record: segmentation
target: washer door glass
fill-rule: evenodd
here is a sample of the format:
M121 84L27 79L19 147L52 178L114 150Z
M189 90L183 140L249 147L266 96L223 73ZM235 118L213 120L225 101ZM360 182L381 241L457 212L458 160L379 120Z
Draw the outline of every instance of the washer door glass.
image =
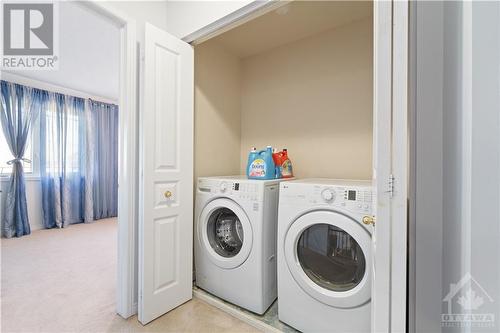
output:
M352 289L358 285L365 275L366 266L365 257L360 246L351 235L339 227L329 224L320 223L311 226L304 230L299 239L297 245L297 253L300 264L307 275L313 282L322 287L332 291L342 292Z
M240 251L243 245L244 237L243 227L237 215L231 210L227 208L220 208L214 211L213 211L209 218L207 225L207 234L209 243L216 253L223 257L228 258L236 256Z

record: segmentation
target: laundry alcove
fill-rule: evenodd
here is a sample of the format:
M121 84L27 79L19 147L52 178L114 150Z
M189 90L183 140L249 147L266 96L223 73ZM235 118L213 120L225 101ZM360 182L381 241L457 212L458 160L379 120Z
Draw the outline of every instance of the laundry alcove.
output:
M408 124L408 4L396 2L335 2L297 1L257 7L257 3L212 23L182 40L150 25L145 30L143 104L142 129L145 134L143 157L144 178L140 185L144 198L140 205L139 252L140 256L139 285L140 289L139 320L146 323L191 298L192 250L177 251L177 244L190 244L194 231L191 224L182 221L197 221L199 212L193 206L193 178L244 174L248 151L253 147L261 148L268 145L288 149L297 178L333 178L374 180L373 215L368 217L377 239L377 249L372 269L377 272L377 279L372 279L372 323L375 330L383 330L388 324L403 327L405 318L394 313L404 308L405 296L399 279L406 271L405 253L406 225L398 222L406 218ZM204 187L199 192L217 195L229 188L222 180L215 191ZM170 272L178 270L179 274L176 285ZM165 188L164 184L173 184L175 188Z
M372 179L373 111L373 7L371 2L307 2L297 1L265 14L195 46L195 177L244 174L248 152L253 147L262 148L268 145L288 149L297 177L317 177L355 179Z

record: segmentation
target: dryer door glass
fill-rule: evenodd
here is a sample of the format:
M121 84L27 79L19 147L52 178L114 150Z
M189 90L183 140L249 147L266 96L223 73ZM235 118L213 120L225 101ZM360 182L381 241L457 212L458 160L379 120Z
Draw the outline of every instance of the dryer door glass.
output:
M242 225L236 214L231 210L227 208L218 208L210 216L207 225L207 234L210 245L214 249L216 253L224 257L228 258L236 256L240 251L243 245L244 235Z
M363 278L365 274L365 258L362 249L352 236L342 229L329 224L314 224L303 231L297 244L297 253L300 264L304 271L311 280L318 285L329 290L340 292L349 290L355 287Z

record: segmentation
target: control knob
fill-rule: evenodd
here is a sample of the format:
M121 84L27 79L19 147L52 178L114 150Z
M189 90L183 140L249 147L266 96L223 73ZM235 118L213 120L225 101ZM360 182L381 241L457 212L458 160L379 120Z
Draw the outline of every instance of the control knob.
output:
M223 182L220 184L220 190L221 192L225 192L227 189L227 183Z
M330 202L334 200L335 196L335 195L333 191L329 189L324 189L321 194L323 199L327 202Z

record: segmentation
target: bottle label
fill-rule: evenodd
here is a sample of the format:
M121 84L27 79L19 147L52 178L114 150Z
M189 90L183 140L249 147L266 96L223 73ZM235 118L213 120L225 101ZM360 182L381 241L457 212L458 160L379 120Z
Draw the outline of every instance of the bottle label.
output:
M266 164L264 160L262 159L256 159L250 164L249 169L249 176L252 177L257 177L261 178L266 176Z
M284 161L281 168L281 173L282 177L292 177L293 174L291 161L288 159Z

